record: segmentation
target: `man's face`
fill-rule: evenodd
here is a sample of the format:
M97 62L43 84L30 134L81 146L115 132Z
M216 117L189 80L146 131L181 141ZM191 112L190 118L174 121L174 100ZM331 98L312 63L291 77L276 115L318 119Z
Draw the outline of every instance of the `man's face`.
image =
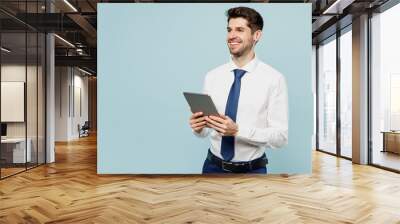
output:
M249 26L247 25L248 23L246 19L239 17L237 18L231 18L229 21L227 29L227 44L231 54L236 57L239 57L249 52L252 48L255 42L255 38L256 31L253 35Z

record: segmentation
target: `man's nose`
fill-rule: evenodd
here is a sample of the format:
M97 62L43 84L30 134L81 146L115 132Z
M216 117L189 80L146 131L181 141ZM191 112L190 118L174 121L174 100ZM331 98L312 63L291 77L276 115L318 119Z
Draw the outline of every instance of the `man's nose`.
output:
M228 39L233 39L237 37L236 33L232 31L233 32L228 33Z

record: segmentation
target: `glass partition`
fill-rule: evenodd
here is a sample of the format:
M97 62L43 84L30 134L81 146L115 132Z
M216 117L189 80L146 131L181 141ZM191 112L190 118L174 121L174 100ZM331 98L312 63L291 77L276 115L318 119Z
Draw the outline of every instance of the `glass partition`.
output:
M27 150L31 151L30 156L31 156L30 160L27 164L28 169L37 165L38 155L38 147L37 140L38 124L37 126L38 118L37 120L38 114L38 104L37 100L38 94L37 82L38 78L38 50L37 46L38 38L37 32L28 32L27 35L27 83L27 97L26 101L27 107L26 106L27 114L27 139L26 139L28 146Z
M2 33L1 38L2 55L1 58L1 107L0 105L2 133L1 142L1 155L2 167L1 174L3 178L25 170L26 168L26 162L31 162L31 152L29 147L26 147L26 107L25 103L26 95L26 79L27 69L26 62L27 58L26 45L26 32Z
M1 136L0 153L0 177L1 179L39 165L45 163L45 69L45 62L46 56L45 47L46 43L45 34L31 26L13 17L13 15L19 16L23 16L23 13L41 13L45 11L44 5L45 1L0 1L0 8L15 12L7 14L0 10L0 45L1 49L0 62L0 79L1 83L0 88L1 92L0 105Z

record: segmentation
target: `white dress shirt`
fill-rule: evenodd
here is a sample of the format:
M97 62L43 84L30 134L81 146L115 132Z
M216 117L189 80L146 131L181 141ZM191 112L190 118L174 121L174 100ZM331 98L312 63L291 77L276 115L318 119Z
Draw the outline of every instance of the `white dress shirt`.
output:
M224 114L229 92L234 80L233 69L241 69L246 71L241 80L241 87L238 105L236 123L238 126L238 131L235 137L235 152L232 161L236 162L241 161L249 161L261 157L267 148L279 148L287 144L288 140L288 106L287 87L285 79L283 75L272 67L255 58L244 66L240 68L231 60L227 63L216 68L208 72L205 77L203 92L210 95L220 114ZM211 145L210 149L213 154L221 159L221 134L210 128L204 128L200 133L194 132L195 136L204 137L210 135Z

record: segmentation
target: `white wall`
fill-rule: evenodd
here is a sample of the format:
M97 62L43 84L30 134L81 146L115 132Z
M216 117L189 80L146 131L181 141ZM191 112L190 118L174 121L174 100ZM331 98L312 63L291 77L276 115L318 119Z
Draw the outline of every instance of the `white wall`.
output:
M7 64L1 66L1 81L5 82L10 81L26 82L25 78L27 73L27 75L29 86L36 86L36 81L34 77L36 77L36 66L29 66L14 64ZM27 88L27 107L28 133L28 137L30 137L30 134L35 133L36 137L36 122L37 118L36 111L37 104L36 100L36 87L34 88ZM7 122L7 137L25 137L25 130L26 122ZM2 110L6 110L8 108L2 108Z
M68 122L67 124L69 113L68 108L69 106L68 99L69 101L68 90L70 82L69 68L65 67L56 67L55 70L55 141L64 141L68 140Z
M25 64L23 65L14 64L11 64L7 65L2 65L1 68L1 81L18 81L25 82L26 70ZM24 137L25 135L25 122L8 122L7 125L7 137ZM30 70L32 70L32 66L28 66L27 68L28 70L28 74L31 74ZM1 110L6 110L6 108L1 108Z
M79 138L78 128L78 124L83 125L88 119L88 77L75 68L69 67L56 67L55 100L55 121L56 125L55 130L55 141L67 141Z
M25 105L21 108L23 113L26 113L27 117L26 121L20 122L7 122L7 138L22 138L26 135L30 141L30 146L32 154L32 161L36 163L36 158L39 158L39 163L44 163L45 132L44 128L45 124L44 107L44 95L45 91L42 68L41 66L38 67L29 65L13 63L14 64L3 64L1 67L1 82L24 82L26 85L26 108ZM1 107L2 113L11 108ZM40 156L36 156L38 152ZM7 111L12 113L14 111Z

